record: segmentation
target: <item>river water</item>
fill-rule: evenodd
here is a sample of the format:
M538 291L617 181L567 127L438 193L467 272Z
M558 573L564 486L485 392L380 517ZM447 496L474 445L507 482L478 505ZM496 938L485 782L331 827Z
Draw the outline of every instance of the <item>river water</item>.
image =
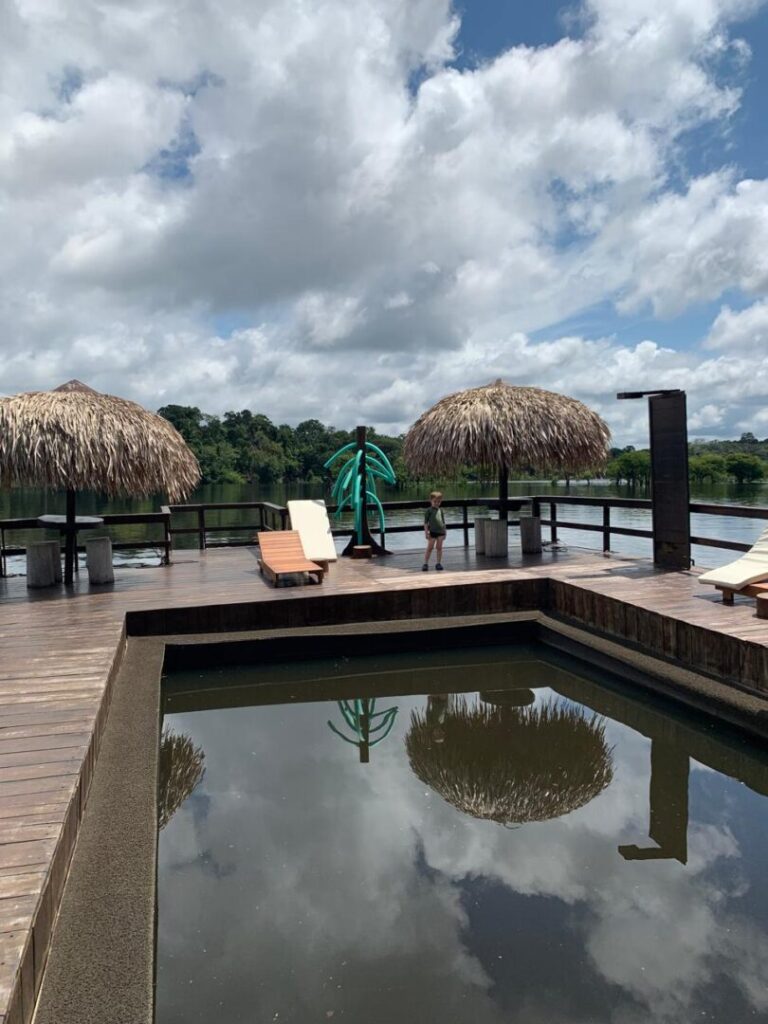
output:
M330 495L321 483L264 486L256 484L221 484L201 486L189 497L188 503L267 501L282 505L293 498L323 498L330 502ZM603 497L648 497L642 490L633 491L606 481L566 484L527 480L510 482L510 496L540 494ZM66 506L63 493L26 489L0 491L0 519L34 517L44 514L63 514ZM162 530L156 526L140 525L114 528L109 532L114 540L137 542L134 550L115 552L116 565L159 565ZM752 544L766 525L761 519L714 517L694 513L691 520L692 534ZM693 488L690 500L711 503L768 506L768 483L741 486L722 484ZM78 514L89 515L159 511L163 499L110 499L87 493L78 496ZM443 486L446 498L475 498L495 495L494 483L450 483ZM628 528L651 529L650 510L616 509L611 511L611 525ZM207 525L255 525L258 518L254 510L207 513ZM651 541L641 538L613 536L612 549L618 552L651 558ZM708 547L693 547L694 563L711 568L733 560L735 553ZM596 532L559 530L559 541L571 546L600 548L602 539ZM594 507L560 507L559 518L598 524L602 522L602 509ZM429 486L417 488L380 489L381 500L424 500L426 506ZM391 549L414 549L421 546L420 534L392 534L387 542ZM421 522L419 511L389 513L387 523L392 526ZM37 530L6 535L6 543L21 545L41 537ZM9 574L25 572L24 556L8 558ZM195 547L198 539L192 535L174 538L175 548ZM461 531L450 532L447 545L463 544ZM218 534L216 539L248 537L248 531ZM461 510L447 510L448 521L461 521ZM189 516L182 526L196 526L196 518Z

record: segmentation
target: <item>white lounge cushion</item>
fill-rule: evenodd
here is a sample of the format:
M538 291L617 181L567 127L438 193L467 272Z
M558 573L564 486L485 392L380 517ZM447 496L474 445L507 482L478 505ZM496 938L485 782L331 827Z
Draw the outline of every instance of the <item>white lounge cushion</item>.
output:
M307 558L312 561L337 561L337 555L325 502L320 500L293 500L287 502L291 528L299 532L303 549Z
M751 549L740 558L724 566L709 571L698 577L699 582L738 590L753 583L768 580L768 528L766 528Z

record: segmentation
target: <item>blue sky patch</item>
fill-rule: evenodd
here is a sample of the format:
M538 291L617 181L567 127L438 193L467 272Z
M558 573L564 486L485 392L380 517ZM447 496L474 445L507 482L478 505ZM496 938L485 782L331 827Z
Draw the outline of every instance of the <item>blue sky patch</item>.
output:
M189 119L185 117L180 124L178 133L169 146L160 150L144 167L145 172L167 181L188 183L191 178L190 162L200 151L200 145Z
M513 47L521 45L532 47L554 44L565 35L579 5L570 5L559 0L537 0L531 3L520 0L465 0L454 5L461 18L461 27L456 40L457 66L471 68L487 61Z

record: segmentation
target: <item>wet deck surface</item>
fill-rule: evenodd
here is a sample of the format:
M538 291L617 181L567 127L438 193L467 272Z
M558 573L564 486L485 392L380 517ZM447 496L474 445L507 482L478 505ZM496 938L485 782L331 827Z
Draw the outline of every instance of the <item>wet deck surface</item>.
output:
M84 570L72 590L27 591L25 577L0 581L0 822L0 1024L28 1020L43 970L52 922L75 838L105 716L105 694L119 652L127 612L270 601L299 601L316 596L452 587L497 580L559 579L590 595L598 595L768 649L768 621L756 619L754 601L738 598L735 607L724 607L715 592L698 584L695 573L661 573L645 560L577 549L525 557L512 549L508 560L477 558L473 550L458 547L445 549L445 572L421 572L421 552L399 552L383 560L357 561L343 559L334 565L322 586L272 588L259 576L255 548L235 548L178 553L172 567L117 570L115 587L89 588Z

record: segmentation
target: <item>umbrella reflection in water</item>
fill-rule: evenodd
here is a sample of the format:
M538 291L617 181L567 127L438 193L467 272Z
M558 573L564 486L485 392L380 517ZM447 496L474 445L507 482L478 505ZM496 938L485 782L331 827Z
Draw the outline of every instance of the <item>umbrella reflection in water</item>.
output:
M189 736L175 733L166 727L161 738L159 761L158 802L159 829L164 828L178 809L202 780L205 773L204 763L205 755L201 747L195 745Z
M429 698L427 710L412 713L406 746L412 771L451 805L475 817L495 821L507 826L556 818L587 804L608 786L613 776L612 752L605 743L605 720L561 701L552 701L533 707L522 707L513 703L493 707L458 695L439 699L447 704L436 734L436 698Z

